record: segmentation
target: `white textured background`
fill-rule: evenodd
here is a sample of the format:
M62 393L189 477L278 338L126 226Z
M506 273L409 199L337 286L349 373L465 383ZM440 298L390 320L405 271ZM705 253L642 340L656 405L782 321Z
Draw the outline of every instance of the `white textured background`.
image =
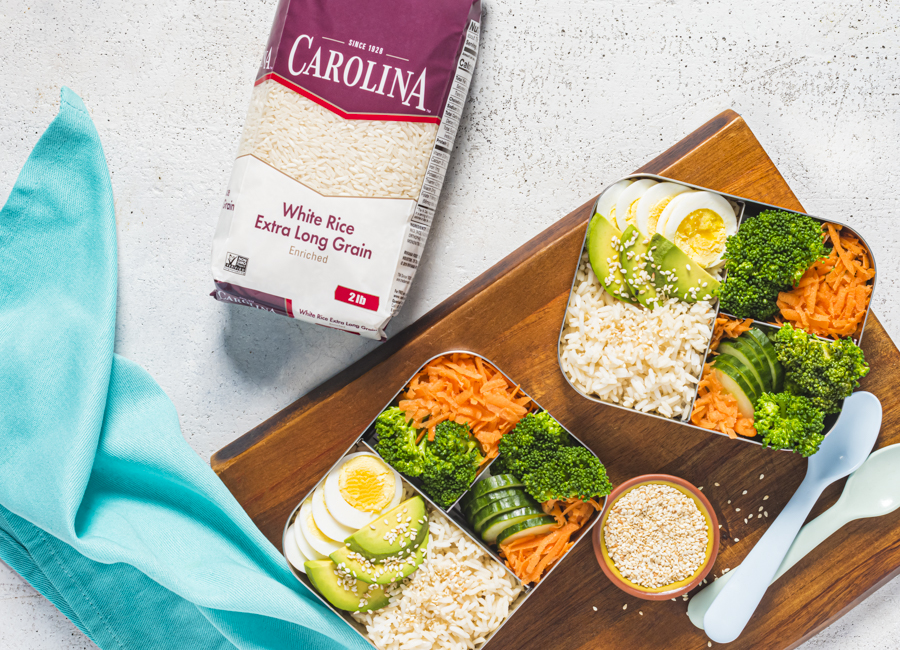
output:
M900 141L900 2L851 0L772 2L485 0L482 46L476 76L424 264L404 310L388 332L398 331L616 178L630 172L727 107L742 113L809 212L851 223L872 243L881 273L873 308L895 338L900 331L900 265L893 212L900 197L896 147ZM257 65L274 12L275 0L167 0L153 3L91 0L0 0L0 205L5 200L28 153L57 111L60 85L68 85L85 99L100 133L111 171L118 218L120 277L117 351L147 367L176 403L186 439L205 458L378 344L206 297L212 285L208 263L213 232ZM0 647L20 650L92 648L92 644L13 572L0 563ZM804 647L847 650L900 647L900 582L898 578Z

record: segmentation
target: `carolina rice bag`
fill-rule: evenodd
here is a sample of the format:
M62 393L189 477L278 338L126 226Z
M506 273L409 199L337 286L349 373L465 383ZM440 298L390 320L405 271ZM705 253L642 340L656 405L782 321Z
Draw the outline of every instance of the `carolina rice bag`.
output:
M478 0L281 0L257 78L238 152L213 243L212 266L215 299L242 304L374 338L384 338L384 328L401 307L420 260L444 178L477 55L481 8Z

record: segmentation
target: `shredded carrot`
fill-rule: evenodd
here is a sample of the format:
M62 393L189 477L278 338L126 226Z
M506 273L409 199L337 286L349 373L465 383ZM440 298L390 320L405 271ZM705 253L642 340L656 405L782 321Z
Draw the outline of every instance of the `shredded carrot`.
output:
M535 407L532 401L495 368L478 357L463 353L456 353L437 358L424 367L411 381L408 389L400 398L398 405L417 429L422 429L419 438L427 433L429 440L433 439L437 424L446 420L469 425L473 435L479 442L485 455L485 462L497 455L499 439L511 430L520 419Z
M698 387L698 395L691 414L691 422L697 426L722 432L735 439L738 434L747 437L752 437L757 434L752 419L741 415L738 409L738 403L736 398L724 390L710 364L704 365L704 372Z
M843 337L855 334L866 314L872 287L869 281L876 275L868 248L855 236L841 233L841 226L827 223L825 240L831 242L832 249L828 257L818 261L809 267L795 288L779 294L777 302L783 320L819 336L832 337Z
M751 328L752 319L735 319L723 316L718 316L715 322L712 340L710 346L710 351L715 351L723 338L736 338Z
M544 512L555 517L558 523L558 527L544 534L523 537L514 541L500 544L500 553L510 568L524 584L537 583L549 568L566 554L574 543L571 539L572 535L578 532L590 519L593 513L602 509L601 503L592 499L587 501L574 499L567 501L549 501L542 504Z

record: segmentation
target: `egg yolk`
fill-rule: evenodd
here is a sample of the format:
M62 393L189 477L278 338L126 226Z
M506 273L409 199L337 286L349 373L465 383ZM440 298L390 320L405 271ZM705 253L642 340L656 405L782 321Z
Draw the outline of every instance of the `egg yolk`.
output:
M720 215L709 209L700 209L692 212L683 219L676 232L674 243L692 259L703 266L707 266L714 263L724 248L726 238L725 233L724 221Z
M648 231L647 234L650 235L656 234L659 219L665 209L674 197L669 197L659 202L649 213L647 227Z
M626 214L626 223L632 225L636 225L636 211L639 200L635 200L629 207Z
M321 539L326 540L328 539L326 535L319 529L314 520L311 509L307 519L307 526L306 530L310 532L313 535Z
M339 487L341 495L349 505L361 511L378 513L385 509L390 503L395 493L395 480L393 472L382 462L371 456L359 456L350 460L342 466L339 478Z

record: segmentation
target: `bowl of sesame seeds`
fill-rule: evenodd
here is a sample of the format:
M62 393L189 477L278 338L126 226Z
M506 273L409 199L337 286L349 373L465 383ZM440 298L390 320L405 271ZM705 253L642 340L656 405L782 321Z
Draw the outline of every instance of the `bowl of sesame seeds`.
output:
M685 480L670 475L655 474L636 477L619 485L609 496L599 523L593 530L594 551L602 570L613 583L628 594L647 600L671 599L686 593L699 584L711 569L719 549L719 530L715 512L700 490Z

